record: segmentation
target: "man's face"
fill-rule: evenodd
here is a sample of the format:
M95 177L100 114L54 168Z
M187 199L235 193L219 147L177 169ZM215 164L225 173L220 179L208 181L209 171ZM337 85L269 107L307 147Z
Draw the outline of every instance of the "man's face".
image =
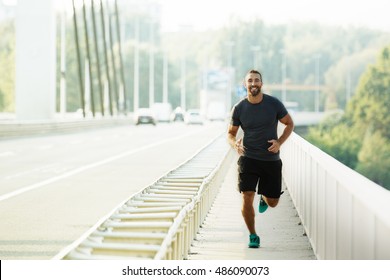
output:
M259 74L253 73L249 73L245 78L245 85L247 89L248 93L254 97L260 94L262 85L261 79Z

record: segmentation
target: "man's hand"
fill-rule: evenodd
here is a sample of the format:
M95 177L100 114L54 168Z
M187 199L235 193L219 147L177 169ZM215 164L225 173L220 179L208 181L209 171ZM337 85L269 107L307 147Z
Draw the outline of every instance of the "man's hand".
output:
M280 145L281 145L277 140L273 139L271 140L270 140L267 142L272 144L271 145L268 149L268 151L272 152L273 153L277 153L280 149Z
M234 147L236 151L237 151L240 156L243 156L245 153L245 148L242 143L242 138L238 140L235 143L235 147Z

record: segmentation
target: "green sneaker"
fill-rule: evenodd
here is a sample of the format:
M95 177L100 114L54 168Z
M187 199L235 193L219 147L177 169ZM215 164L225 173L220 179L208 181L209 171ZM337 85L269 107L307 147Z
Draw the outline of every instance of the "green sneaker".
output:
M268 206L268 204L264 201L262 196L260 196L259 208L259 212L262 213L263 213L267 210Z
M260 237L256 234L250 234L249 238L249 242L248 247L251 248L259 248L260 244Z

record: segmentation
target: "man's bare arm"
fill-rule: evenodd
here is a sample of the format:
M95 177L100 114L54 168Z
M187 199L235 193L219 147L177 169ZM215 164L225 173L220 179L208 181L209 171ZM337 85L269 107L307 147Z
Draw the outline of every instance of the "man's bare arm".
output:
M230 125L228 131L228 142L231 146L231 147L237 151L239 155L244 155L245 149L242 142L242 139L237 140L237 133L239 129L239 126L236 126Z
M294 124L293 120L290 115L291 114L287 114L286 116L281 119L279 121L285 125L283 132L279 138L278 141L280 144L281 145L284 143L291 134L292 133L294 128Z
M279 121L285 125L285 127L281 135L277 140L273 139L272 139L267 142L271 143L271 145L268 150L274 153L276 153L280 150L280 146L284 143L291 134L294 128L294 123L290 115L288 113L286 116L281 119Z

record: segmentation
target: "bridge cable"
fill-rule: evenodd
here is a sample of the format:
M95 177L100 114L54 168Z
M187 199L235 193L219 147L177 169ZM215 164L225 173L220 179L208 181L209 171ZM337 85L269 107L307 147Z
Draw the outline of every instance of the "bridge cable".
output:
M113 30L112 21L112 13L111 13L108 0L107 1L107 6L108 20L109 28L108 26L109 35L110 53L112 66L113 76L113 81L114 87L115 97L117 112L120 112L119 103L118 87L117 82L117 76L116 71L117 73L117 68L115 64L114 45L113 37L113 33L112 28Z
M108 85L108 89L109 105L110 112L111 116L113 115L112 98L111 80L109 71L108 56L106 37L105 26L104 12L103 1L101 0L100 1L101 23L102 25L103 42L104 50L104 59L105 63L106 77Z
M72 0L73 8L73 17L75 33L76 53L77 53L79 78L79 82L81 98L81 104L83 116L85 119L86 114L85 113L85 103L84 88L82 84L83 79L82 76L81 61L80 48L78 32L77 17L77 15L75 5L75 0Z
M91 9L92 19L93 29L94 41L95 51L97 70L98 82L100 101L101 113L103 117L105 113L104 106L104 94L102 82L102 78L100 65L99 50L97 33L96 18L95 11L94 0L91 0Z
M87 16L86 9L85 0L83 0L83 12L84 28L85 30L84 34L85 36L86 52L88 63L89 78L90 92L90 99L92 114L94 118L95 116L95 103L93 81L92 68L91 66L92 62L90 52L89 40L88 35L88 31Z
M125 116L127 113L127 99L126 88L124 71L124 67L122 51L120 31L119 16L117 0L115 0L115 8L117 32L118 45L119 55L120 71L121 77L121 81L123 88L124 108Z

